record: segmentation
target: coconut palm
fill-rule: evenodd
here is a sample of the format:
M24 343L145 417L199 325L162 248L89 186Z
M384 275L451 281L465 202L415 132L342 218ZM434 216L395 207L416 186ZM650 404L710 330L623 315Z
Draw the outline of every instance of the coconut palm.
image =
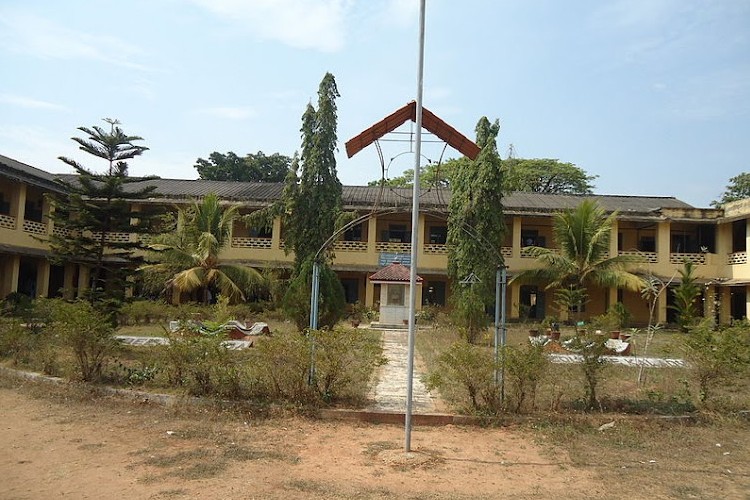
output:
M559 248L529 247L526 251L539 262L540 267L521 272L513 279L525 282L543 282L547 284L545 289L557 289L568 292L557 295L561 297L570 296L571 305L583 305L589 286L624 288L637 291L643 287L642 279L626 269L638 259L629 256L609 255L609 246L611 230L617 214L613 213L609 215L593 200L585 200L575 208L557 213L553 222L553 234Z
M202 301L208 303L211 290L217 291L231 301L245 300L245 291L255 284L262 282L262 276L252 268L222 263L219 258L220 252L230 241L233 222L239 216L237 206L222 207L216 194L211 193L199 201L194 202L191 207L178 209L178 229L173 233L164 235L160 241L149 246L156 254L159 263L145 266L143 271L167 273L170 277L165 288L183 292L202 291Z

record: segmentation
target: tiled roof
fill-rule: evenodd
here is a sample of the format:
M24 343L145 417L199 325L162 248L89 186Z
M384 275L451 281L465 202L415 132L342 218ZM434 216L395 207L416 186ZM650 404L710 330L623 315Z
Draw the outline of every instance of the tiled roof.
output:
M0 154L0 175L16 180L57 192L62 192L61 188L54 180L56 175L23 163Z
M576 207L583 199L594 199L607 211L619 211L621 215L635 214L642 215L657 215L658 210L666 208L691 209L695 207L673 197L610 195L573 195L514 192L503 197L503 209L506 214L548 213ZM156 185L155 197L173 199L190 199L204 196L213 192L223 199L247 202L260 205L268 204L280 198L283 190L283 183L269 183L168 179L155 179L128 184L126 189L134 191L148 185ZM412 189L370 186L343 186L342 197L345 208L354 209L392 208L410 210L412 203ZM421 190L420 205L423 210L447 210L451 195L450 190L446 188L432 188ZM71 174L59 174L55 176L69 181L74 180L76 176Z
M410 268L403 265L397 262L394 262L381 269L368 278L372 281L397 282L410 282ZM417 281L420 282L423 280L421 277L417 276Z

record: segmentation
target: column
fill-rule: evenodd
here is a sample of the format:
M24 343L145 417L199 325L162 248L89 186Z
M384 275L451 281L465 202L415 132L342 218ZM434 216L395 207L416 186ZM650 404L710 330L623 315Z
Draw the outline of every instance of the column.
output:
M76 284L73 279L75 272L75 265L70 263L64 263L63 296L64 300L73 300Z
M365 300L364 305L370 308L374 308L375 297L374 296L374 286L369 277L370 273L365 274Z
M13 293L18 291L18 285L20 274L20 256L16 255L10 256L10 272L8 273L10 278L10 287L7 293Z
M522 221L521 217L515 216L517 217L513 217L512 224L512 258L516 259L521 257L521 237ZM517 315L514 317L518 317Z
M0 259L0 300L4 299L10 293L17 291L20 262L20 257L12 255L4 255L2 259Z
M378 220L376 216L372 216L368 221L367 244L367 253L371 255L376 254L377 230L377 220Z
M663 293L659 294L657 301L656 309L657 323L666 324L667 320L667 292L666 289Z
M18 185L18 190L13 194L10 209L11 215L16 217L16 230L22 230L25 213L25 208L27 189L26 184L20 183Z
M510 305L508 317L512 319L518 319L520 315L520 283L512 283L508 285L508 295L510 299ZM514 240L514 249L516 248L516 244Z
M664 265L669 264L670 260L671 244L670 224L669 220L664 222L659 222L657 227L656 248L657 251L658 263Z
M731 321L731 287L727 286L724 286L719 289L720 294L719 313L719 323L723 325L728 325Z
M77 294L79 298L83 297L86 292L90 288L89 284L90 278L90 270L87 266L79 265L79 272L77 288Z
M750 318L750 286L746 285L745 287L746 301L746 305L745 318Z
M613 222L610 235L609 248L609 254L610 258L615 257L619 254L618 239L619 225L619 221L615 219Z
M48 259L39 259L37 266L36 295L37 297L47 298L49 294L50 266Z
M423 286L421 283L417 283L416 286L416 299L415 310L418 310L417 311L422 309L422 304Z
M271 239L271 243L272 249L280 249L281 235L281 218L277 216L274 218L273 223Z
M417 237L418 241L412 243L413 245L416 244L418 245L417 249L417 253L418 259L422 259L424 255L425 233L425 226L426 222L424 214L419 214L418 221L418 226Z

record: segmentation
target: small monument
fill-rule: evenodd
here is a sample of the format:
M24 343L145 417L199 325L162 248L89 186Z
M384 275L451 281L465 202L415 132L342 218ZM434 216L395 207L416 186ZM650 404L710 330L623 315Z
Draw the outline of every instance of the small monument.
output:
M372 283L381 285L380 293L379 324L384 325L405 325L409 318L409 308L408 299L410 292L410 269L398 262L393 262L378 271L368 278ZM417 286L421 286L423 279L417 275Z

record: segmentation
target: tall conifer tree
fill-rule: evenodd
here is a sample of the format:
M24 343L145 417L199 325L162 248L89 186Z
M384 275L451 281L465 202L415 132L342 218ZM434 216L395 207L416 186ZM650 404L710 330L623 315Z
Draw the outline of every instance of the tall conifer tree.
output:
M50 244L57 261L85 265L91 272L89 300L93 303L106 298L122 299L128 278L142 262L142 258L135 255L134 251L144 247L137 237L135 242L124 235L152 233L152 222L156 215L133 211L132 202L150 197L156 186L128 189L129 184L145 179L128 177L128 161L138 156L149 149L134 143L144 140L138 136L131 136L124 133L117 120L105 119L109 126L109 130L98 126L77 128L88 135L88 139L72 138L82 151L106 162L106 170L102 173L96 173L73 159L60 157L63 162L74 168L78 176L72 180L59 180L68 194L52 196L53 211L51 215L56 227L64 230L50 237Z

